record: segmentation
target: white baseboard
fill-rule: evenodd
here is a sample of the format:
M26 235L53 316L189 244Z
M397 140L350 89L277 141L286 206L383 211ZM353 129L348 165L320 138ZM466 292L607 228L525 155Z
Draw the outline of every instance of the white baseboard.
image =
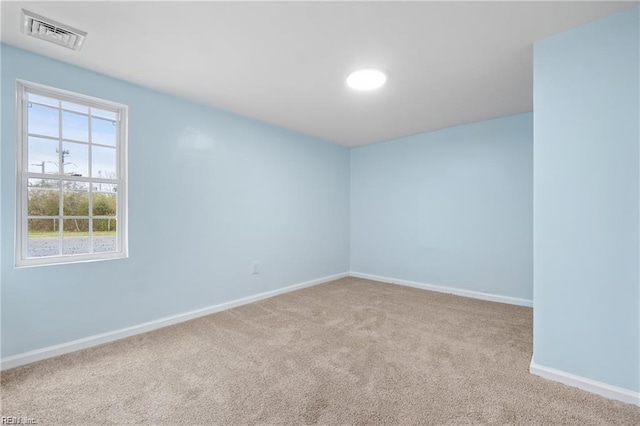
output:
M422 283L374 275L355 272L349 272L349 276L367 279L382 282L406 286L455 295L471 298L528 307L533 307L533 301L531 300L492 294L460 289L444 286Z
M540 365L536 364L532 359L530 366L530 373L535 375L589 392L611 399L640 406L640 393L617 387L569 373Z
M6 370L38 361L69 353L140 334L193 319L276 296L282 294L346 277L350 274L344 273L333 275L267 292L200 309L194 310L125 328L109 332L91 336L60 344L22 353L4 358L0 361L1 369Z

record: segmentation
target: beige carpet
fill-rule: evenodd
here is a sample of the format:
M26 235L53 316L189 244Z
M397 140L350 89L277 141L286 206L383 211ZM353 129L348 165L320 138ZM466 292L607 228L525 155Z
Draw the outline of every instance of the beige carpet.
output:
M516 424L640 424L640 408L613 401L528 374L532 348L532 310L352 278L347 278L277 297L124 340L7 371L2 374L2 416L26 416L42 424L146 423L163 424L293 424L310 423L333 424L458 424L481 423Z

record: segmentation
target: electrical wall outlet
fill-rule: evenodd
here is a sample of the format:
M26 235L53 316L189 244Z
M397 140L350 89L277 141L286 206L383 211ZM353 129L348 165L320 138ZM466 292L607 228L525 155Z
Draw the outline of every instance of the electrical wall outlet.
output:
M251 274L255 275L260 273L260 264L257 262L252 262L251 267Z

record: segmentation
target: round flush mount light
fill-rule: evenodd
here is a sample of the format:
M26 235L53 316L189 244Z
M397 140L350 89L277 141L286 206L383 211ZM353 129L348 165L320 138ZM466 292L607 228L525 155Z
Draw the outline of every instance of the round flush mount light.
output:
M347 78L347 85L356 90L366 91L380 88L386 81L386 75L381 71L377 69L360 69L350 73Z

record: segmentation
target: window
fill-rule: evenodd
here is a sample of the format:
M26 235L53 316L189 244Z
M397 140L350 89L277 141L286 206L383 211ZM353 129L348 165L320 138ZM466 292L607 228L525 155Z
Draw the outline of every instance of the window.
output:
M22 81L17 82L18 135L16 265L25 266L120 258L127 257L127 106L103 100Z

